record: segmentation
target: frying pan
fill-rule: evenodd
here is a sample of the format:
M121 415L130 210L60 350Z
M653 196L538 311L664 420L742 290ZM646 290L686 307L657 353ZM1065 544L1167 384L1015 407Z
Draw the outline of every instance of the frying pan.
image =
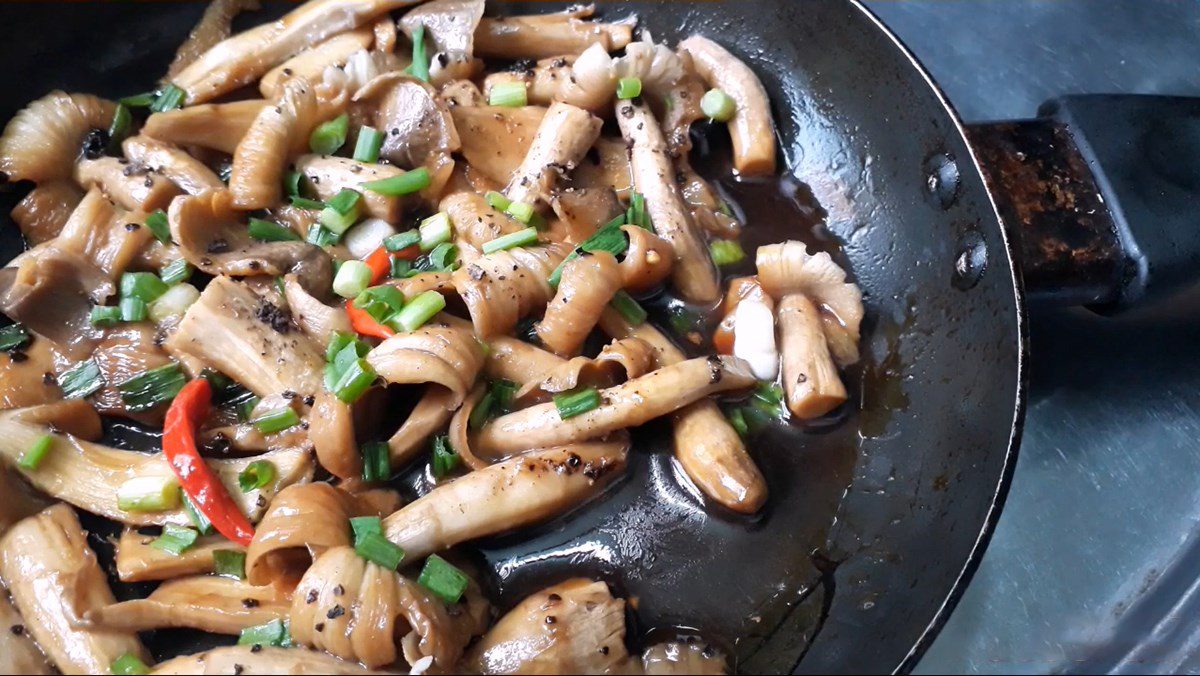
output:
M786 166L783 182L751 183L715 176L749 217L748 245L794 236L822 248L840 244L840 256L866 294L864 364L846 375L857 400L835 419L768 432L751 447L770 484L771 498L763 513L748 520L703 507L671 462L661 424L639 429L630 475L602 500L548 526L483 542L478 557L501 608L537 586L573 574L596 574L638 602L633 636L698 632L732 651L747 674L909 671L951 612L982 555L1008 488L1022 427L1027 358L1025 284L1034 298L1117 309L1182 282L1197 262L1198 235L1184 235L1179 209L1200 185L1194 166L1173 161L1183 150L1200 157L1196 105L1185 100L1073 98L1049 105L1038 120L965 127L913 55L864 8L851 0L766 1L721 3L639 2L601 5L605 19L638 13L657 39L671 43L696 31L718 39L752 64L771 94ZM8 46L0 109L5 117L53 87L117 96L150 88L204 8L201 2L76 4L4 3L0 8ZM159 657L197 649L194 636L162 631L147 640ZM556 4L498 2L489 12L550 12ZM22 246L11 226L0 240L9 257ZM287 5L269 5L253 22L286 11ZM412 474L403 483L412 494L424 489ZM129 443L129 434L114 428L114 443Z

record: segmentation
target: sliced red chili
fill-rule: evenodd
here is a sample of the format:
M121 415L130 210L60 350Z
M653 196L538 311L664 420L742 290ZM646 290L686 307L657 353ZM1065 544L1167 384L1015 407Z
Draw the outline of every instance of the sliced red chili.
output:
M391 255L384 247L380 247L364 259L364 263L371 269L372 275L370 285L376 285L389 276L391 269Z
M348 300L345 306L352 327L358 334L383 339L389 338L395 334L394 330L378 321L366 311L353 305L353 300Z

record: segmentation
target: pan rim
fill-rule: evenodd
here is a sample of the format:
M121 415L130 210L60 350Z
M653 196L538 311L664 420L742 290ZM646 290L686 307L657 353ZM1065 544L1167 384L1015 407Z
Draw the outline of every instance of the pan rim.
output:
M1014 242L1001 217L994 197L981 169L980 162L967 135L963 121L943 90L907 45L870 10L859 0L848 0L849 4L889 40L925 83L951 122L967 150L970 167L984 187L991 213L988 220L998 229L1008 264L1016 313L1017 335L1017 378L1013 417L1001 472L978 535L959 573L946 596L905 656L891 672L897 674L911 672L941 631L964 594L979 566L994 533L1012 482L1024 426L1027 404L1029 341L1026 297Z

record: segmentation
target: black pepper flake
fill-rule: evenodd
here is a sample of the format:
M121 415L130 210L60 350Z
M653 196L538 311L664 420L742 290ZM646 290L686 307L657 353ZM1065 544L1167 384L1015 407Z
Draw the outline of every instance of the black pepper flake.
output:
M103 155L110 141L108 132L103 129L95 128L90 130L84 140L83 147L83 154L88 159L97 159Z
M321 632L323 631L325 627L325 623L321 622L314 625L314 630L317 632Z
M290 332L291 328L291 317L290 312L275 305L269 301L263 300L256 309L255 315L258 320L268 325L276 332L282 334L286 334ZM294 397L296 393L292 393Z
M336 605L328 611L326 615L327 619L335 619L344 615L346 610L340 605Z
M549 615L545 617L545 624L552 625L557 622L556 616Z
M706 645L701 652L701 656L705 659L710 659L715 656L715 652L711 646Z
M143 183L145 187L149 188L153 187L154 183L154 179L148 175Z
M14 635L19 636L23 635L25 631L25 627L21 624L15 624L10 627L10 632Z
M707 362L710 372L710 384L715 384L721 381L723 374L723 365L721 359L715 355L711 355L707 358Z
M250 649L251 654L252 653L257 653L261 651L262 649L262 645L260 644L254 644Z
M250 609L258 607L261 603L257 600L252 598L244 598L241 602L244 608Z
M313 406L315 402L315 398L312 394L304 397L303 402L306 406Z
M138 223L131 222L124 225L125 229L130 232L137 231L141 227Z
M311 589L308 593L306 597L306 603L309 604L315 603L318 597L318 591L315 589Z
M227 252L229 249L229 243L224 238L216 238L210 242L206 250L207 252L211 254Z
M599 651L601 654L606 656L608 655L610 650L608 646L607 645L600 647Z
M345 591L343 586L339 584L339 585L335 586L332 593L336 596L340 596L344 595Z
M555 593L548 594L548 600L553 603L556 603L562 600L562 598L559 594Z
M54 374L50 372L45 372L42 379L44 385L55 385L57 382L56 378Z
M243 673L245 668L242 664L236 664L236 662L233 666L233 673L235 676L239 676Z

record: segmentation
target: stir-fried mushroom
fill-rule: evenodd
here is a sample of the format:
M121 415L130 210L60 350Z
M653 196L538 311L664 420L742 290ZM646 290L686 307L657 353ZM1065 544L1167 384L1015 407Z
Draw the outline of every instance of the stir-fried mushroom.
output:
M177 657L159 664L149 673L157 675L186 675L203 674L245 676L279 674L302 675L363 675L386 674L392 672L368 670L356 663L345 661L323 653L309 650L252 645L216 648L196 654Z
M615 441L583 443L525 454L472 473L439 487L384 519L385 536L406 551L410 558L420 558L463 542L532 525L566 513L600 492L604 485L624 468L628 449L628 438L621 438Z
M336 332L350 332L352 328L344 308L327 305L309 293L295 274L288 274L283 278L286 303L292 317L301 330L314 340L321 344L327 344L331 336Z
M482 174L500 186L507 184L527 155L536 134L546 113L546 109L534 106L515 108L492 106L469 107L457 106L449 109L461 140L461 153L472 169Z
M152 172L160 174L170 180L180 189L189 194L196 195L209 190L224 188L224 184L218 176L204 164L181 149L164 142L142 135L127 138L122 144L122 149L126 158L136 165L146 167Z
M57 352L49 340L35 340L30 344L25 346L19 352L0 359L0 410L19 408L54 402L62 399L62 392L55 377Z
M642 667L646 675L710 675L715 676L728 673L725 656L711 646L698 641L673 641L652 646L642 654Z
M122 533L116 545L116 569L120 580L124 582L137 582L168 579L189 575L197 575L212 572L214 568L214 552L222 550L240 552L244 549L219 535L201 536L193 546L178 554L153 546L156 536L141 535L135 529L126 528Z
M624 673L628 671L628 655L625 645L625 601L612 596L605 582L575 578L542 590L526 598L499 620L472 649L466 660L472 671L485 674L546 673Z
M711 302L720 297L720 290L713 264L703 240L684 205L674 177L674 171L667 146L658 123L647 106L630 101L619 101L616 106L617 120L626 139L632 143L631 162L634 184L645 197L647 210L656 232L672 245L676 257L672 277L675 286L686 299L698 302Z
M343 402L331 393L323 389L318 393L310 415L309 437L320 465L335 476L342 478L354 477L361 475L362 465L356 440L353 415L350 405Z
M290 595L275 585L258 586L227 577L202 575L171 580L158 587L146 598L126 601L88 611L82 618L87 625L107 630L140 632L165 628L192 628L220 634L238 634L241 630L286 617L291 602Z
M115 103L86 94L69 94L56 90L24 107L10 120L0 138L0 171L9 181L30 180L37 182L72 178L77 157L84 153L94 158L99 156L107 139L106 133L115 112ZM90 140L93 135L97 140L94 144Z
M519 384L534 381L565 363L564 359L522 340L507 336L496 336L488 340L490 349L485 367L485 373L489 378L509 380Z
M443 198L439 205L439 209L448 215L453 226L456 242L460 247L466 245L480 251L485 243L502 236L520 230L525 226L488 203L484 196L470 190L464 190L451 193Z
M555 101L572 76L572 65L577 57L571 56L557 56L550 58L542 59L528 68L515 68L490 74L484 79L484 94L490 94L499 85L521 84L525 86L527 99L530 104L546 107ZM602 48L598 48L606 55Z
M610 222L614 217L623 213L626 209L619 201L615 190L611 188L570 188L558 190L550 202L556 217L547 230L547 238L580 244L596 232L601 225Z
M405 204L401 197L384 195L376 192L362 190L361 184L395 177L405 173L400 169L387 165L362 163L348 158L307 154L297 158L294 169L307 179L318 199L327 201L344 189L361 191L363 208L369 216L391 222L401 221Z
M388 440L390 463L391 468L402 467L419 453L427 448L426 441L438 430L443 429L454 413L457 395L449 389L431 384L426 390L402 425Z
M141 130L142 135L179 146L199 146L232 155L240 142L261 112L269 103L264 100L245 100L226 103L199 105L150 115Z
M336 35L298 54L278 65L263 76L259 83L259 90L266 99L275 99L282 91L283 84L293 78L301 78L314 82L320 79L326 68L344 66L353 54L371 46L375 36L371 30L364 28Z
M36 493L28 483L22 480L18 473L0 465L0 534L4 533L14 524L50 506L51 502L40 494Z
M272 104L262 108L235 150L229 184L234 206L244 210L267 208L279 202L282 194L284 173L289 156L295 148L307 142L311 130L320 121L315 87L308 80L296 78L286 82Z
M9 214L19 227L23 236L30 245L37 245L50 240L59 234L68 219L85 195L71 180L51 180L39 184L24 197Z
M78 623L87 612L113 604L115 599L76 515L67 505L58 504L16 524L0 541L0 575L23 619L25 628L61 672L69 674L92 674L108 672L113 661L127 653L148 660L148 656L134 632L83 628Z
M214 46L230 36L232 22L241 12L259 9L259 0L213 0L206 8L200 20L192 30L185 41L178 49L174 58L167 71L168 81Z
M516 400L524 404L546 399L550 395L567 392L579 387L587 386L603 388L612 386L621 381L639 377L653 370L655 359L654 347L640 338L617 339L605 346L595 358L576 357L546 371L540 379L529 380L516 394Z
M164 408L160 406L144 411L130 412L121 396L120 385L134 377L151 369L171 364L170 358L155 342L156 330L152 324L140 322L107 329L92 355L92 359L97 366L104 384L90 399L100 414L128 417L150 424L161 424Z
M107 275L81 256L50 246L24 259L18 267L0 270L0 308L4 314L51 341L67 357L81 359L90 353L97 335L90 324L89 315L93 302L100 302L113 293L114 287Z
M483 0L434 0L409 11L400 21L400 26L411 40L417 26L424 26L427 36L432 40L435 51L430 62L430 81L436 85L441 85L451 80L473 78L482 68L483 63L473 57L473 46L476 30L482 17L485 4Z
M277 496L263 518L247 551L246 574L250 584L263 585L275 583L289 585L294 584L313 559L326 549L351 544L347 519L361 514L362 510L353 497L340 489L324 483L314 483L288 487Z
M50 246L57 250L79 255L96 265L114 282L133 264L138 254L153 237L149 229L142 226L145 218L143 213L124 213L97 189L93 189L88 192L64 225L59 235Z
M611 23L583 21L594 13L594 5L582 5L563 12L527 16L487 17L481 21L475 35L475 49L478 54L485 57L512 59L538 59L567 54L578 54L594 44L607 51L620 50L630 43L632 36L633 20Z
M36 644L27 632L20 614L12 604L7 594L0 590L0 673L9 674L50 674L55 673Z
M521 318L546 304L552 296L548 279L558 265L567 255L569 248L561 244L552 244L544 247L528 248L515 248L482 256L454 272L453 279L455 287L469 311L477 335L484 339L500 334L511 332Z
M654 289L668 277L673 269L675 258L674 250L670 243L646 229L636 226L627 225L621 227L628 237L629 245L620 263L623 288L633 293L642 293Z
M560 282L554 297L547 305L544 317L536 326L536 332L543 345L559 356L568 357L577 353L587 336L595 326L602 312L622 285L622 273L616 259L606 251L597 251L574 259L564 264Z
M355 94L354 99L360 105L372 104L375 111L373 126L385 134L380 155L397 165L410 168L438 163L437 156L445 156L460 149L461 141L449 109L431 86L415 78L397 73L389 73L376 78Z
M111 199L126 209L149 212L166 207L179 191L175 184L149 168L112 157L89 159L85 157L77 162L74 176L77 183L86 188L100 188Z
M573 170L598 137L603 122L584 110L564 103L556 103L551 106L543 118L526 156L512 177L505 191L506 196L512 201L535 205L540 201L548 201L558 179L561 175Z
M757 77L747 65L715 42L703 36L693 36L680 43L679 49L690 54L699 73L711 87L721 89L735 101L737 109L728 124L732 140L734 167L739 174L745 176L760 176L773 174L776 167L775 130L769 102L765 89Z
M847 392L840 378L825 338L818 309L805 294L793 293L782 296L777 312L781 340L782 362L782 380L789 410L795 415L803 419L818 417L834 409L847 399Z
M448 323L434 318L432 322L414 331L399 333L385 340L367 355L367 361L386 382L393 384L409 384L430 383L442 386L454 393L453 406L457 407L469 389L483 365L484 351L469 327L458 322Z

